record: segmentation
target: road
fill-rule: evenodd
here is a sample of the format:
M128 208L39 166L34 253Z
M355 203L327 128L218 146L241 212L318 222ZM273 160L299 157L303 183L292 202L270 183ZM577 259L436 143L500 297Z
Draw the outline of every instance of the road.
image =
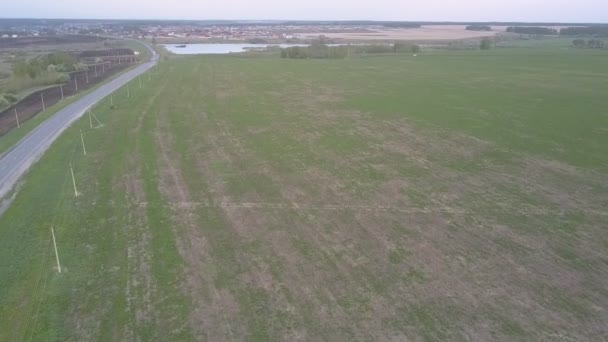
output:
M9 193L31 166L37 162L44 153L51 145L73 122L81 117L94 105L107 96L156 65L160 56L149 46L145 45L152 53L151 60L124 73L99 87L90 93L64 108L42 123L19 142L8 152L0 157L0 200Z

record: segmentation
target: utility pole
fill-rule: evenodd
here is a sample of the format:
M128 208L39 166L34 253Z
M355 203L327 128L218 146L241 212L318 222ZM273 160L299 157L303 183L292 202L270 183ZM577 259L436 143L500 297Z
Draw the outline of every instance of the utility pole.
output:
M83 149L83 153L85 157L87 155L86 150L83 134L81 129L80 131L80 135ZM91 125L92 127L92 124Z
M87 85L89 83L88 70L89 69L85 70L86 81Z
M103 125L99 119L97 118L95 114L92 114L93 118L95 118L95 119L101 128L102 125L103 127Z
M16 107L15 106L14 111L16 120L18 127L19 128L20 128L20 124L18 115Z
M97 64L95 64L94 67L95 73L95 77L98 77L97 70Z
M102 73L105 73L105 61L103 61L102 64Z
M60 85L61 95L61 99L64 100L64 94L62 85Z
M127 97L130 98L130 91L129 84L127 84Z
M74 79L75 83L75 90L78 91L78 88L77 77L76 75Z
M151 79L151 70L149 70L148 73L148 81L152 80Z
M42 110L44 112L46 110L45 106L43 93L41 93Z
M76 198L78 195L75 179L75 178L72 165L70 162L70 167L71 175L73 182L74 192Z
M58 273L61 273L61 267L59 259L57 245L53 227L51 227L52 236L55 253L57 265L58 271Z
M93 128L92 123L91 111L90 110L88 111L89 115L90 126L91 130Z

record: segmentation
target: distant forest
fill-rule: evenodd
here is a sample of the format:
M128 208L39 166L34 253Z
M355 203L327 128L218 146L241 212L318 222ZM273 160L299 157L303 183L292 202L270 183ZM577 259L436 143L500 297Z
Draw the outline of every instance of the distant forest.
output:
M608 36L608 25L595 25L591 26L579 26L562 28L558 31L557 29L547 27L529 26L511 26L507 28L507 32L523 34L540 35L552 35L573 36L599 36L604 37ZM466 27L468 31L470 26Z
M566 36L608 36L608 25L604 25L600 26L575 27L562 28L560 31L560 34Z
M473 31L492 31L492 30L491 26L483 25L468 25L467 27L466 25L466 30Z
M511 26L507 28L507 32L523 34L542 35L556 35L558 34L558 30L551 28L544 27L528 26Z

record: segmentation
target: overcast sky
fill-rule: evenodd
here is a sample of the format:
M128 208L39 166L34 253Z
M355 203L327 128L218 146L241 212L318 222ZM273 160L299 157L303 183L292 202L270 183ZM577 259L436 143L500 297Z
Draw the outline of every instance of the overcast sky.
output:
M608 0L364 0L176 0L4 0L1 6L0 17L9 18L88 18L139 19L255 19L341 20L364 19L370 20L451 21L533 21L556 22L608 22Z

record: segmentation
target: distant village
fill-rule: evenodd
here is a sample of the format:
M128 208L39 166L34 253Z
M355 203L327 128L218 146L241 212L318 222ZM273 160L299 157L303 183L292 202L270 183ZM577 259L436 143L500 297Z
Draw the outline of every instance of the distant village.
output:
M345 32L369 32L370 25L339 24L333 25L324 24L320 25L281 24L271 23L266 24L258 23L237 23L229 24L189 23L154 22L142 23L125 21L121 22L85 21L81 22L71 21L60 22L40 20L36 22L20 21L13 24L0 22L0 38L15 38L33 36L41 36L74 34L155 39L191 39L217 41L273 41L277 40L288 41L300 39L299 33Z

